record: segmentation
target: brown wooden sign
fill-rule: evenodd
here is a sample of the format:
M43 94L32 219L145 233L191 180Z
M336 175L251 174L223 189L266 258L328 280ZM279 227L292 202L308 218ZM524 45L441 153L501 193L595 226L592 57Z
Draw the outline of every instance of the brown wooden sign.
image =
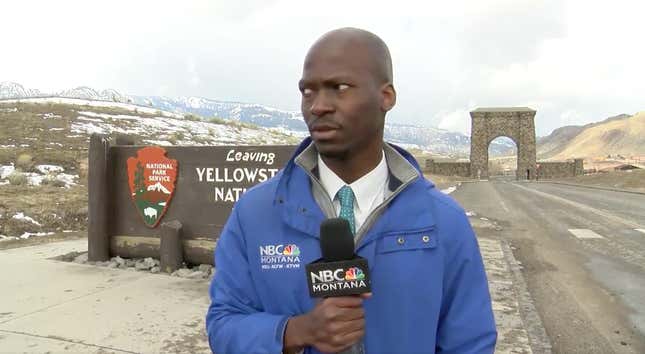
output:
M181 241L184 248L184 258L191 263L212 263L212 250L230 214L232 207L247 189L274 176L282 169L293 153L297 146L187 146L151 147L128 145L111 145L104 137L92 136L90 147L89 218L90 244L101 245L91 252L93 260L102 260L115 255L126 257L159 257L162 230L165 223L176 221L180 222Z

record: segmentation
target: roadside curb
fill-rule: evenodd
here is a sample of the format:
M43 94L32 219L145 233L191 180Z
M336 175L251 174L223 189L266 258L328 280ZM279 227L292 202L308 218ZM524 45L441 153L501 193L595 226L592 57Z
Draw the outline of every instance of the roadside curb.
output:
M536 181L536 183L547 183L565 185L585 188L610 191L627 193L645 195L645 192L643 192L632 190L623 189L607 187L594 186L590 185L586 185L573 183L554 181Z
M520 316L529 337L529 345L534 354L552 354L552 346L541 319L535 306L521 271L521 266L514 256L507 241L500 242L504 255L511 270L513 278L513 284L517 297L519 306Z

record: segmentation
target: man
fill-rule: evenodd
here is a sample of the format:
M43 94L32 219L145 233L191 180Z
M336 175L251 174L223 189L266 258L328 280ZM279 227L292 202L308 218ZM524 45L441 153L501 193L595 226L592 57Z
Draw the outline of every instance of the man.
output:
M302 113L310 133L281 172L275 178L249 189L236 204L219 240L215 254L217 273L210 288L211 302L206 319L210 346L215 353L339 352L345 350L370 353L493 353L496 333L487 281L475 235L462 208L423 177L415 160L405 150L383 141L385 115L396 103L391 60L386 44L372 33L358 29L344 28L327 33L313 45L306 56L299 88L302 94ZM355 233L356 254L369 260L372 294L314 300L309 297L304 266L320 257L319 227L324 218L340 216L348 219Z

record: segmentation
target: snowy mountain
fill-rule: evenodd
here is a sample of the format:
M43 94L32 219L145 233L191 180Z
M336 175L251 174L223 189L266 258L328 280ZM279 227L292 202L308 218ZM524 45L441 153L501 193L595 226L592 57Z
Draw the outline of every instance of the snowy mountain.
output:
M171 112L196 114L205 118L218 118L243 122L271 128L280 128L295 131L306 131L306 127L299 112L291 112L277 109L257 104L234 102L219 101L198 97L181 97L175 98L155 96L130 96L132 103L156 108Z
M0 99L12 98L33 97L39 96L42 94L38 90L28 89L17 83L9 82L0 82Z
M153 185L151 185L147 187L147 191L154 191L161 192L165 194L170 194L170 191L163 186L160 182L158 182Z
M197 97L129 96L110 89L98 91L89 87L79 87L73 89L61 91L47 96L75 98L126 103L167 112L173 112L179 114L194 114L202 117L207 120L215 118L252 124L282 132L295 136L303 137L309 135L300 112L287 111L257 104L221 101ZM470 138L463 134L430 127L391 123L385 123L385 139L408 148L414 148L437 154L449 156L467 157L470 151ZM36 90L29 90L16 83L1 83L0 88L0 99L46 96ZM504 154L515 145L510 141L496 140L491 145L491 152L494 155Z
M111 89L104 90L99 92L89 87L83 87L85 86L67 90L65 90L54 94L54 96L94 100L110 101L114 102L127 103L132 103L132 101L129 97L122 95L115 90Z

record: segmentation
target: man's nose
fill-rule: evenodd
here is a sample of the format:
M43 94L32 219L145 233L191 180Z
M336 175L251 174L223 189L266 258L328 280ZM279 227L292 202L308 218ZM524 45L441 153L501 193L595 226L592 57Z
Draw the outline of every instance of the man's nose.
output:
M325 90L321 90L316 96L313 101L310 107L310 113L315 116L319 117L334 111L334 107L328 94Z

